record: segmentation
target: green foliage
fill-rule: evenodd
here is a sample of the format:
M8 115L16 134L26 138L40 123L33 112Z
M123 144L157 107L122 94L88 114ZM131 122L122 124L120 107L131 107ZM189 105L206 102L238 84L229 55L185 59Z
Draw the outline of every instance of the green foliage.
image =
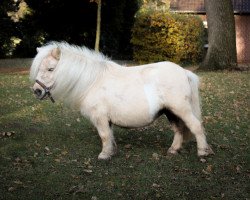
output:
M10 2L6 0L5 1L1 1L0 8L0 49L0 58L5 57L6 55L6 57L10 56L11 53L14 47L14 45L11 39L12 36L16 34L17 30L16 30L14 22L8 17L6 10L10 10L11 11L16 9L16 6L12 4L8 3Z
M141 62L153 62L165 60L169 60L177 63L184 62L194 63L200 61L203 54L204 36L204 28L201 20L197 17L190 15L185 15L175 14L167 12L161 11L155 11L151 10L138 13L134 26L132 30L132 37L131 42L134 46L134 60Z

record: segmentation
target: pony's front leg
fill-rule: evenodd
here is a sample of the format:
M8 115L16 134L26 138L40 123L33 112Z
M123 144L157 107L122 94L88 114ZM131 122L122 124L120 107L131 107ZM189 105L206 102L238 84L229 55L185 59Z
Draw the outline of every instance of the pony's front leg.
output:
M98 159L105 160L110 159L113 154L114 156L116 149L116 145L115 140L113 135L113 131L111 126L108 121L99 119L101 120L97 120L97 123L95 123L97 129L100 137L102 141L102 150L98 157Z

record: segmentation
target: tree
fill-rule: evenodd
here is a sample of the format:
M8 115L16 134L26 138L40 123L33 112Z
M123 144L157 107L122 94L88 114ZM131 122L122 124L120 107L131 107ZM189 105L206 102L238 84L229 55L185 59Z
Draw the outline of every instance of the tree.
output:
M101 0L92 0L89 2L95 2L97 5L97 19L96 23L97 21L96 28L96 34L95 47L95 51L99 52L100 35L101 31Z
M223 69L234 68L237 66L236 47L236 38L234 17L232 1L230 0L205 0L205 7L207 16L208 28L208 50L204 60L202 66L207 69Z
M97 3L98 6L97 11L97 23L96 36L95 47L95 51L98 51L99 53L99 43L100 39L101 25L101 0L98 0Z

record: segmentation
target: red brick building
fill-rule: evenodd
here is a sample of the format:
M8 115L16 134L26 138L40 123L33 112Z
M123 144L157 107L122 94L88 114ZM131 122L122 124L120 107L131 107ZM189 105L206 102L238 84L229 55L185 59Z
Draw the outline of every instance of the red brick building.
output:
M250 63L250 0L232 0L234 9L235 22L236 30L236 39L237 55L238 63ZM205 25L206 25L206 14L204 4L204 0L171 0L170 3L170 10L174 12L191 14L195 14L200 16L203 20Z

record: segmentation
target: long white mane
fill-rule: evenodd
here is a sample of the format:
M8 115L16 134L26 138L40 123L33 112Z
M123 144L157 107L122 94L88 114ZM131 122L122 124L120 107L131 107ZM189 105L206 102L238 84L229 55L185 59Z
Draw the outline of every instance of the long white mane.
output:
M36 56L33 61L30 72L30 79L34 82L36 78L42 61L47 55L49 55L54 48L59 48L61 53L59 61L54 72L55 87L51 90L54 99L62 99L73 106L80 106L79 103L84 96L85 93L95 80L99 78L107 68L108 64L115 64L107 58L102 54L90 50L85 47L81 47L70 45L65 42L53 42L40 48Z

